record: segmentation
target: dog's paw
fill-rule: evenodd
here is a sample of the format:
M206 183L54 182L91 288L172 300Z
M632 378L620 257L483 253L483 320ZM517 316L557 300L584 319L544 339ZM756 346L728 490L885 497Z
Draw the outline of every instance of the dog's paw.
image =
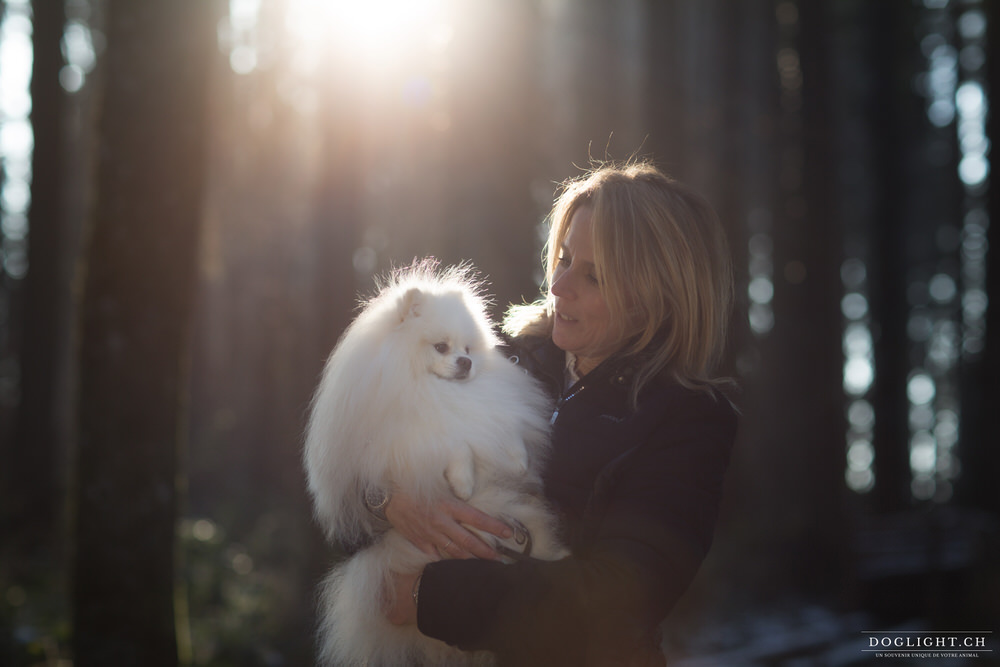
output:
M522 445L518 445L509 448L508 452L513 463L514 468L519 474L523 474L528 471L529 461L527 449Z
M447 467L444 474L455 496L464 501L468 501L473 495L475 484L474 468L471 462L460 461L456 461Z

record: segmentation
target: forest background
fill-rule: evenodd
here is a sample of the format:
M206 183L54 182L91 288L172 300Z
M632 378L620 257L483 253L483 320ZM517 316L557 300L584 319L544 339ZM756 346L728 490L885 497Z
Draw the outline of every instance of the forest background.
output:
M420 256L472 261L487 277L498 308L538 296L542 232L558 183L596 160L646 157L707 195L725 221L737 269L738 304L725 368L743 385L741 426L714 551L666 627L665 648L675 659L732 665L875 664L865 632L980 632L992 649L944 664L995 664L1000 616L998 449L998 272L991 269L999 198L990 173L1000 14L988 0L409 0L33 0L5 0L0 12L0 665L311 665L315 585L337 554L323 542L312 518L300 463L304 417L324 359L378 274Z

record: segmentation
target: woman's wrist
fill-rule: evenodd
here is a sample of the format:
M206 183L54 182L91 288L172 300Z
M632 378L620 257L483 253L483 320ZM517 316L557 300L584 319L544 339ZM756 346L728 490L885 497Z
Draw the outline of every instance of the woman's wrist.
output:
M417 612L422 572L414 574L408 574L392 573L390 580L393 590L386 593L385 600L386 605L384 611L388 620L394 625L400 626L405 625L413 625L417 623Z

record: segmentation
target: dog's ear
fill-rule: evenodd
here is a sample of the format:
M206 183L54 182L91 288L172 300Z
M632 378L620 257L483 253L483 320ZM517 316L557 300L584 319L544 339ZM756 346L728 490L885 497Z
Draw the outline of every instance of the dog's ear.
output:
M422 293L420 289L416 287L412 287L406 291L397 303L397 310L400 322L404 321L409 317L420 317L420 307L422 303Z

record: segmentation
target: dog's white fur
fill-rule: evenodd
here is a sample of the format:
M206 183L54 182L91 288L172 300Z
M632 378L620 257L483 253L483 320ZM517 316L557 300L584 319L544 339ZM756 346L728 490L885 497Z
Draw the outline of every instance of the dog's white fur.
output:
M484 304L467 266L437 272L435 264L424 261L396 273L347 329L328 361L312 405L305 446L305 463L316 516L330 539L355 543L378 531L362 501L364 487L396 488L427 502L454 495L489 514L516 519L530 530L534 556L551 560L566 555L555 536L555 519L541 500L539 471L548 443L549 402L537 382L499 353ZM389 572L414 573L432 559L392 529L371 545L334 567L321 587L320 664L370 667L411 664L440 665L491 664L491 655L464 653L419 633L414 626L398 627L386 621L381 606Z

